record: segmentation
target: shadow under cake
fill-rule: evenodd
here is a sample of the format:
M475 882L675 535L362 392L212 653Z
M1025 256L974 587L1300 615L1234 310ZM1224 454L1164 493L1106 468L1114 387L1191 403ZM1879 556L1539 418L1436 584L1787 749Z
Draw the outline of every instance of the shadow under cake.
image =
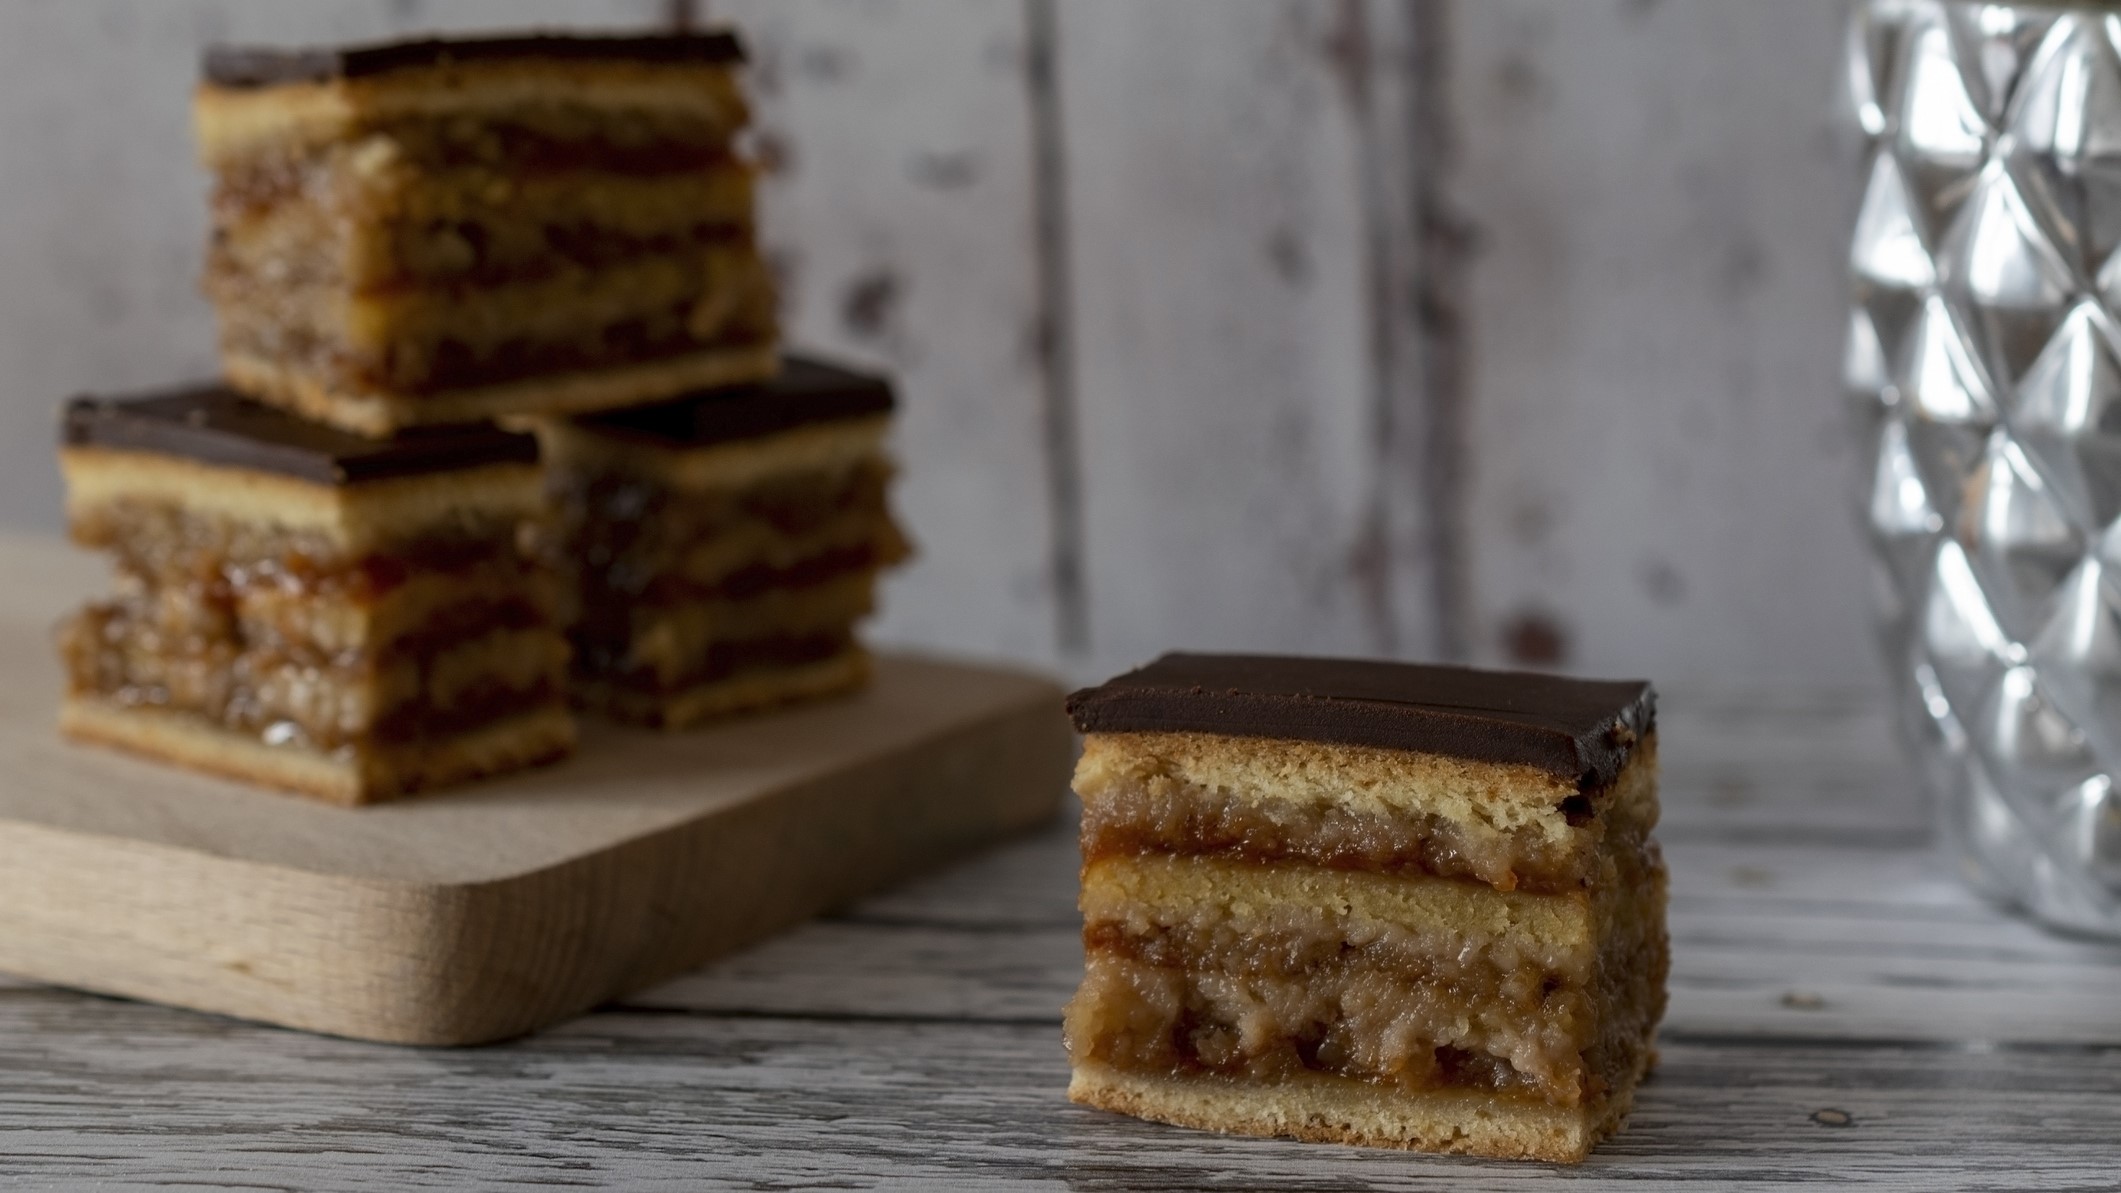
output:
M575 697L583 706L627 722L671 728L852 690L867 680L870 665L854 629L874 608L879 574L907 556L908 547L890 512L888 490L895 470L884 448L895 398L887 379L792 356L773 381L703 393L670 403L540 423L567 557L574 572Z
M215 176L206 288L218 311L224 371L236 388L270 403L367 435L406 426L624 406L771 374L776 334L773 286L755 241L753 170L733 146L749 117L736 77L743 51L730 32L628 37L547 35L409 42L336 50L210 50L194 107L201 154Z
M1065 1016L1074 1101L1189 1127L1491 1156L1576 1161L1621 1125L1651 1061L1668 965L1664 867L1651 835L1657 816L1654 697L1648 685L1333 659L1171 655L1069 700L1086 745L1074 781L1081 799L1086 978Z
M552 761L571 751L576 736L564 693L568 649L557 620L559 584L536 539L546 515L536 437L480 426L416 432L377 442L308 423L212 387L130 399L78 398L65 411L61 454L72 537L115 557L117 593L74 614L59 635L70 686L60 718L65 733L205 770L351 805Z

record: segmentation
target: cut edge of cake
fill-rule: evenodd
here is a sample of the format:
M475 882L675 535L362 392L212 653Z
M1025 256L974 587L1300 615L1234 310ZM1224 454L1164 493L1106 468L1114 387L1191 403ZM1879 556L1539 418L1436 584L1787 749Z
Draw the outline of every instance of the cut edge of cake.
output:
M896 398L887 377L793 355L773 379L749 386L696 392L665 403L538 422L570 558L602 561L578 570L576 699L581 706L620 721L672 729L852 691L866 684L871 668L855 629L874 609L879 575L910 551L891 509L889 487L896 470L887 443Z
M214 385L117 398L79 397L67 405L60 432L70 529L76 541L117 557L118 589L75 610L58 631L70 687L59 718L64 734L189 767L341 803L366 803L550 761L572 751L576 736L563 685L570 651L558 622L558 584L537 540L547 511L535 436L488 427L457 427L376 442L304 422Z

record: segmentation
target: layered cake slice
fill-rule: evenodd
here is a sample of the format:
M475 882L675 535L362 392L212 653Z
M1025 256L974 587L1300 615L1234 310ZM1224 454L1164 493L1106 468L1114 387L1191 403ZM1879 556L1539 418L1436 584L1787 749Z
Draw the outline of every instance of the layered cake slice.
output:
M193 767L351 805L553 760L571 750L575 734L565 695L567 647L556 617L560 594L545 535L542 478L535 437L486 427L442 428L375 442L301 421L214 387L132 399L76 398L64 412L61 455L73 538L116 557L117 593L74 614L59 633L70 688L61 715L66 733Z
M1161 1121L1226 1131L1493 1156L1575 1161L1621 1124L1651 1059L1666 977L1665 872L1651 834L1657 815L1654 697L1648 685L1336 659L1175 654L1072 697L1068 707L1086 743L1074 784L1081 797L1086 978L1065 1016L1074 1101Z
M194 111L201 152L215 179L206 288L219 313L223 367L233 386L258 399L368 436L408 426L622 406L769 375L775 363L774 291L754 238L752 170L733 145L749 116L736 79L742 48L732 33L632 37L534 36L418 41L316 52L222 48L208 52Z
M664 404L546 423L542 426L577 602L572 616L577 701L620 720L669 728L851 690L866 681L870 663L855 635L856 624L873 609L879 572L903 559L909 550L890 512L888 490L894 471L884 445L894 399L888 380L801 358L789 358L774 381L699 394Z

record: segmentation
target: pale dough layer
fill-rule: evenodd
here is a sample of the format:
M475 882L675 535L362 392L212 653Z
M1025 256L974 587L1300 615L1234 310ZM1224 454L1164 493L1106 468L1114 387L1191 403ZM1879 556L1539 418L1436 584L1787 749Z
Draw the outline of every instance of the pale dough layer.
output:
M1434 815L1467 829L1502 834L1530 830L1554 845L1565 847L1576 840L1577 828L1569 823L1569 800L1583 794L1575 783L1531 766L1480 762L1434 754L1304 741L1191 733L1098 733L1089 735L1073 781L1077 793L1089 801L1108 791L1165 780L1255 800L1338 807L1380 817ZM1645 740L1614 782L1610 798L1622 801L1655 800L1655 752Z
M1586 974L1597 952L1600 909L1588 894L1544 895L1498 891L1483 885L1446 879L1396 877L1302 866L1259 866L1202 858L1149 855L1101 858L1084 867L1080 903L1086 922L1153 924L1266 922L1280 908L1317 909L1348 923L1370 922L1403 929L1458 948L1485 948L1506 944L1555 972Z
M210 272L272 279L273 285L334 287L357 293L384 286L426 281L458 285L466 271L580 267L564 253L555 258L551 238L587 228L603 236L644 242L659 237L681 244L702 228L720 228L726 238L750 240L754 219L753 172L735 163L711 170L650 179L576 171L553 177L495 180L486 168L427 173L380 198L359 191L359 201L291 199L222 216L209 261Z
M775 299L768 269L751 242L713 241L676 252L651 254L592 268L573 267L544 276L471 288L407 286L376 293L355 293L331 281L298 285L237 273L212 274L205 285L221 316L223 344L232 352L328 351L380 376L396 376L400 358L430 363L438 344L454 344L482 354L505 344L567 345L588 342L604 329L685 307L689 329L699 342L715 342L732 329L771 324Z
M458 525L468 520L508 522L540 518L544 507L543 475L537 464L498 464L449 472L333 486L251 469L207 464L179 457L99 447L67 447L59 451L70 517L79 517L106 503L128 499L170 504L193 513L326 536L351 555L424 537L432 529Z
M371 124L412 118L504 118L514 110L552 105L554 95L588 96L585 106L602 113L642 112L678 115L702 121L728 140L748 123L749 110L731 65L531 60L474 62L399 71L374 77L247 88L201 85L194 95L194 127L202 162L217 170L258 151L293 152L356 135Z
M1563 1108L1460 1091L1392 1092L1363 1081L1316 1075L1269 1086L1217 1078L1134 1074L1097 1066L1078 1066L1072 1076L1068 1097L1077 1103L1175 1125L1230 1133L1501 1158L1575 1163L1622 1125L1632 1105L1632 1085L1595 1107Z

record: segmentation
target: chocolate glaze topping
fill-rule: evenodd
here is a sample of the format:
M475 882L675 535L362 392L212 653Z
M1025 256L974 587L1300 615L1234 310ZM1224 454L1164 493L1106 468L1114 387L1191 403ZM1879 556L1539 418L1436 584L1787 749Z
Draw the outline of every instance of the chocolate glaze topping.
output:
M537 438L484 424L409 430L389 439L371 440L310 422L247 400L222 386L203 386L126 398L83 396L70 400L63 413L61 433L65 446L111 448L187 458L207 464L270 472L331 486L502 463L534 463L538 458Z
M442 66L460 62L534 59L571 61L609 60L667 64L726 64L744 61L741 39L731 30L651 35L584 35L541 33L462 39L434 38L323 49L223 46L209 47L203 61L203 77L213 85L232 88L252 88L368 77L402 69Z
M1172 653L1136 670L1070 696L1066 707L1080 732L1192 732L1244 737L1275 738L1424 752L1480 761L1534 766L1587 791L1612 783L1638 740L1654 726L1654 691L1646 681L1588 681L1538 674L1333 658Z
M693 448L768 435L807 425L888 413L896 405L892 386L887 377L850 370L806 356L786 356L775 379L755 384L696 392L662 403L579 416L573 423L583 429L678 448Z

